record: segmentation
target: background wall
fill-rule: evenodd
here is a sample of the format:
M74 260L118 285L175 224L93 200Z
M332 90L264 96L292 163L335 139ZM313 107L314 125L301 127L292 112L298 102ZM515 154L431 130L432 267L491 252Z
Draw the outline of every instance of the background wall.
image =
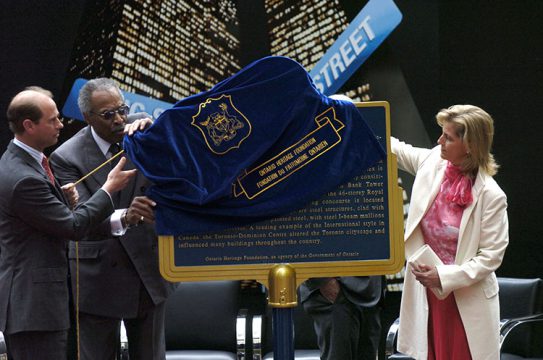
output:
M540 244L539 224L542 208L540 202L543 194L539 183L542 173L538 160L543 154L541 143L542 128L538 108L543 88L543 58L541 42L543 32L540 22L543 11L540 0L493 1L453 0L403 0L395 1L405 17L380 50L393 52L406 81L431 140L435 142L440 131L434 120L434 115L440 108L459 103L469 103L481 106L494 116L496 123L494 153L502 167L496 178L509 197L510 243L503 265L497 273L502 276L543 277L543 248ZM84 0L56 0L40 1L3 0L0 18L0 122L5 123L5 110L10 99L16 92L29 85L42 85L57 94L61 93L74 39L82 13ZM0 127L0 148L4 148L11 137L6 125ZM396 114L393 120L393 133L401 135L401 114ZM361 7L358 1L345 2L357 12ZM381 100L388 100L383 92Z
M493 151L502 167L495 178L509 197L510 244L497 275L521 277L543 276L543 249L539 223L543 209L541 202L543 193L538 183L543 173L538 161L543 154L543 149L538 138L543 130L539 116L540 97L543 92L543 50L541 43L543 32L540 22L543 11L543 4L536 0L502 1L457 1L397 1L405 19L390 39L391 47L396 53L411 91L432 141L436 142L440 130L433 117L439 108L460 103L471 103L482 107L494 117L496 130Z

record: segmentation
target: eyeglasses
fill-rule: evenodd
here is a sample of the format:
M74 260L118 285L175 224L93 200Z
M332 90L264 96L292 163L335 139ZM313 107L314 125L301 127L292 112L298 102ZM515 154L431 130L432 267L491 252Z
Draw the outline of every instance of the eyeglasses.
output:
M117 114L121 115L119 116L124 116L128 115L129 110L128 106L123 104L121 106L114 110L108 110L101 113L97 113L92 111L88 111L91 113L99 116L106 120L112 120L115 116Z

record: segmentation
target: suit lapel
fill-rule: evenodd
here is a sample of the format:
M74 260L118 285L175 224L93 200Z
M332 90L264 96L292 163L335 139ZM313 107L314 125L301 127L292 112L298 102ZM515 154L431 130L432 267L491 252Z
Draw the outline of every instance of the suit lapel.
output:
M8 145L9 150L13 152L14 156L20 158L28 166L37 172L49 185L52 190L54 195L61 201L66 204L69 204L58 182L55 177L55 183L51 184L50 180L42 166L28 153L23 149L12 142Z
M464 209L461 220L459 231L458 243L457 247L460 249L463 237L464 232L468 221L479 199L479 194L480 196L481 191L484 187L485 179L482 171L479 169L476 179L475 183L473 184L472 191L473 201L469 206Z
M121 206L129 206L134 196L136 196L135 192L137 191L137 184L141 183L139 174L136 174L130 181L128 185L120 192L120 202ZM127 158L127 161L124 170L134 169L135 167L133 163Z
M87 126L84 138L83 149L86 149L84 159L84 165L86 173L88 173L104 163L107 159L105 155L103 154L93 138L90 126ZM129 184L121 191L116 194L111 194L116 208L128 207L134 195L135 188L134 183L139 177L138 175L130 180ZM100 188L107 179L107 176L111 169L111 164L106 164L99 170L92 175L87 180L95 183L93 188ZM134 169L135 167L129 159L124 168L124 170Z
M69 202L65 196L60 184L59 183L55 176L55 182L53 187L54 191L54 192L61 201L68 205L69 205ZM54 171L53 174L54 176Z
M84 152L83 163L85 174L89 173L105 162L107 160L104 154L103 154L92 136L91 130L90 126L87 126L83 144L82 145L82 151ZM107 175L111 169L109 165L105 165L89 177L86 181L96 183L91 188L100 188L107 179Z

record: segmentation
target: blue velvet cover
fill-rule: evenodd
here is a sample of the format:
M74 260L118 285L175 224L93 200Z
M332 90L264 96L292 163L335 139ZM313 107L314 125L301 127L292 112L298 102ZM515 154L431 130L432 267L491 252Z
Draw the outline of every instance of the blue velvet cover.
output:
M124 147L129 157L153 184L148 190L148 196L157 202L156 215L156 228L159 235L177 235L219 230L287 213L302 207L357 175L383 158L385 154L370 128L352 103L328 98L317 90L307 72L300 64L286 57L266 57L250 64L231 77L215 85L211 90L183 99L161 114L149 129L124 139Z

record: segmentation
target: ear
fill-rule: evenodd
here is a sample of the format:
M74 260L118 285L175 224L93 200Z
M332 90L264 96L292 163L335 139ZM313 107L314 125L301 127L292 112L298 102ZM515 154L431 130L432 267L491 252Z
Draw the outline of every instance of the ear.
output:
M37 124L33 122L33 121L29 119L24 119L26 120L23 120L22 124L25 132L32 134L33 133L35 129Z
M464 143L464 146L466 153L467 156L470 156L470 153L471 151L468 143Z
M83 117L83 119L88 125L92 125L92 121L90 121L88 120L92 117L87 113L82 113Z

